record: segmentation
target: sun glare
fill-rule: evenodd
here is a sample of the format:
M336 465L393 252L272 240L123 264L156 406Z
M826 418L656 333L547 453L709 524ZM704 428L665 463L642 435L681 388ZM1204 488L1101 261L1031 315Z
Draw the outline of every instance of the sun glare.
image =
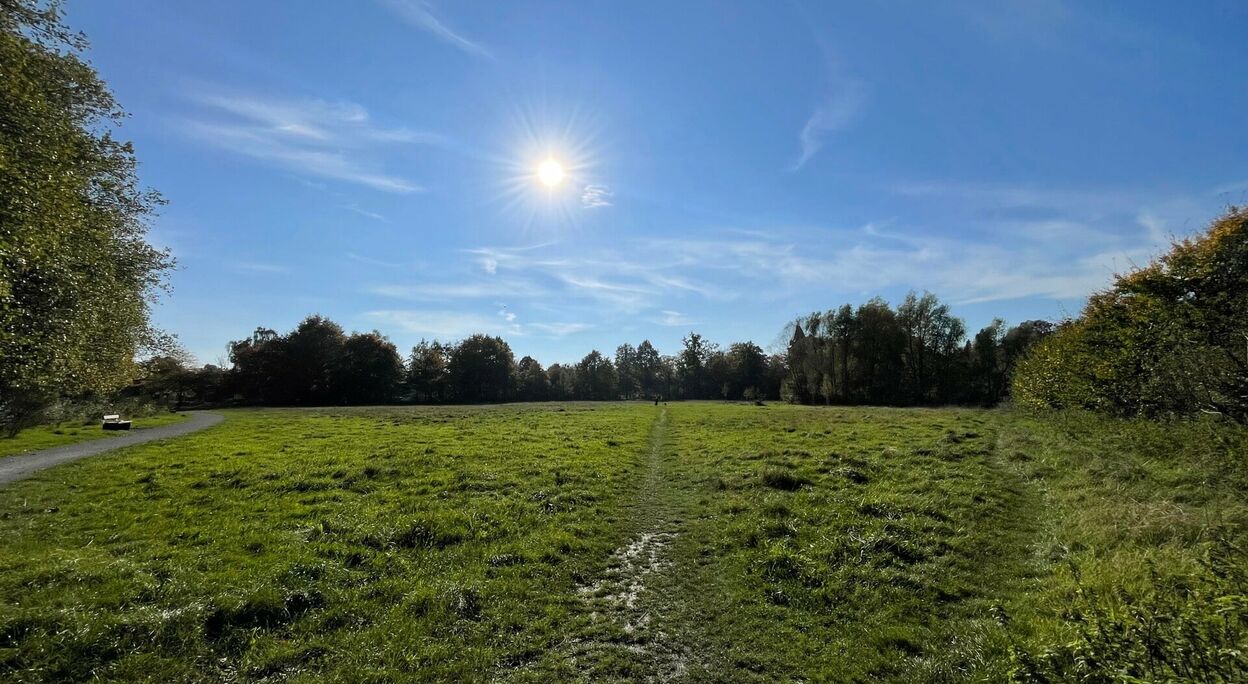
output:
M540 164L537 170L537 176L540 182L546 186L552 188L560 184L564 179L566 174L562 165L551 157Z

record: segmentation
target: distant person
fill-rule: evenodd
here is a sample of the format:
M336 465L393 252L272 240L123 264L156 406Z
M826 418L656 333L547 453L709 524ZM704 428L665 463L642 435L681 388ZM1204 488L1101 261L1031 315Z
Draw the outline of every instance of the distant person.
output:
M654 401L654 405L656 406L658 405L661 398L661 395L656 395Z

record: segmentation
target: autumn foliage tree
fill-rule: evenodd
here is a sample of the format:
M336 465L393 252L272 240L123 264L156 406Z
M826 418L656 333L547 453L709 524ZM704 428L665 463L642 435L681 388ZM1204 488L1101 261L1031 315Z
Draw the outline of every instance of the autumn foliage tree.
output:
M137 375L136 352L161 346L162 336L149 325L149 309L172 263L171 256L147 243L148 220L161 197L139 185L132 145L114 138L111 130L125 115L105 84L83 56L87 40L62 25L59 3L28 0L1 0L0 5L0 428L11 430L33 417L44 403L58 396L110 392L126 385Z

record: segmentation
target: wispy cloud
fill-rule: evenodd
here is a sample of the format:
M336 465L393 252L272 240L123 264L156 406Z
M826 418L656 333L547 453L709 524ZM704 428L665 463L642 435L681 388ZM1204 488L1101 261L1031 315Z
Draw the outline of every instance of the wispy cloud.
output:
M585 323L530 323L527 327L539 332L555 337L561 337L593 329L593 325Z
M457 339L477 333L515 333L509 326L500 323L497 318L478 314L444 310L375 310L364 313L365 317L382 325L392 326L409 333L448 339Z
M580 322L547 322L519 323L514 315L509 317L500 311L498 316L490 316L478 313L432 309L385 309L365 312L364 317L381 325L397 328L407 333L446 339L460 339L476 333L522 336L535 336L553 338L563 337L592 329L592 324Z
M509 278L504 280L492 280L476 282L426 283L414 285L376 285L365 289L367 293L388 298L415 301L442 301L450 299L470 299L497 300L507 298L536 298L549 296L553 294L549 289L526 280Z
M678 327L696 324L694 321L678 311L670 310L664 310L661 312L662 316L658 321L661 325L673 327Z
M378 159L388 146L396 143L427 144L442 142L443 138L435 134L375 125L365 107L355 103L314 99L287 99L239 93L228 93L208 87L198 87L187 94L187 99L197 107L196 114L175 122L180 132L204 144L253 158L296 174L352 183L388 192L407 193L424 191L422 187L406 178L383 170Z
M790 171L798 171L823 148L826 140L829 135L850 125L860 114L866 102L865 90L857 81L843 79L833 86L807 119L799 134L800 153L789 167Z
M584 208L592 209L608 207L613 205L612 199L613 195L609 188L603 185L597 185L591 184L584 187L581 196L581 203Z
M286 266L276 264L257 262L238 262L233 265L235 269L246 272L266 274L287 274L291 272L290 268Z
M349 252L344 255L349 259L366 265L382 267L392 269L400 268L404 266L402 263L374 258L352 252Z
M385 216L378 213L366 210L361 208L357 205L353 204L348 204L346 205L342 205L342 209L346 210L364 217L377 221L385 223L389 223L389 220Z
M557 297L566 302L595 303L619 312L634 313L650 308L674 290L688 292L710 289L709 285L693 283L666 272L671 265L647 258L640 260L613 251L594 254L581 253L574 256L551 256L541 249L481 248L468 251L480 263L489 265L495 275L512 279L509 287L515 287L518 277L535 284L549 296Z
M468 54L488 58L493 58L492 52L482 43L470 39L455 31L434 13L434 3L424 0L381 0L382 4L391 9L409 24L425 31Z

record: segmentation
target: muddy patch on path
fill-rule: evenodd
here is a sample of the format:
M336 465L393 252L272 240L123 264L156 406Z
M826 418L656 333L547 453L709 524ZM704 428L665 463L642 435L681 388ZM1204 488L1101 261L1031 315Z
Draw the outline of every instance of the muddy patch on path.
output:
M649 611L639 606L639 600L646 587L647 576L670 567L671 563L665 556L667 548L675 537L673 533L650 532L644 534L612 554L607 573L603 578L591 584L578 588L578 592L592 607L591 620L611 620L623 625L623 629L630 634L639 628L647 626L650 621Z
M655 593L655 574L673 571L670 548L678 535L671 532L653 531L643 533L612 554L605 574L598 580L578 587L577 591L589 613L592 634L573 643L571 658L582 672L590 670L610 652L615 651L637 666L631 673L638 681L667 682L679 680L686 670L687 655L654 621L666 602L665 597Z

